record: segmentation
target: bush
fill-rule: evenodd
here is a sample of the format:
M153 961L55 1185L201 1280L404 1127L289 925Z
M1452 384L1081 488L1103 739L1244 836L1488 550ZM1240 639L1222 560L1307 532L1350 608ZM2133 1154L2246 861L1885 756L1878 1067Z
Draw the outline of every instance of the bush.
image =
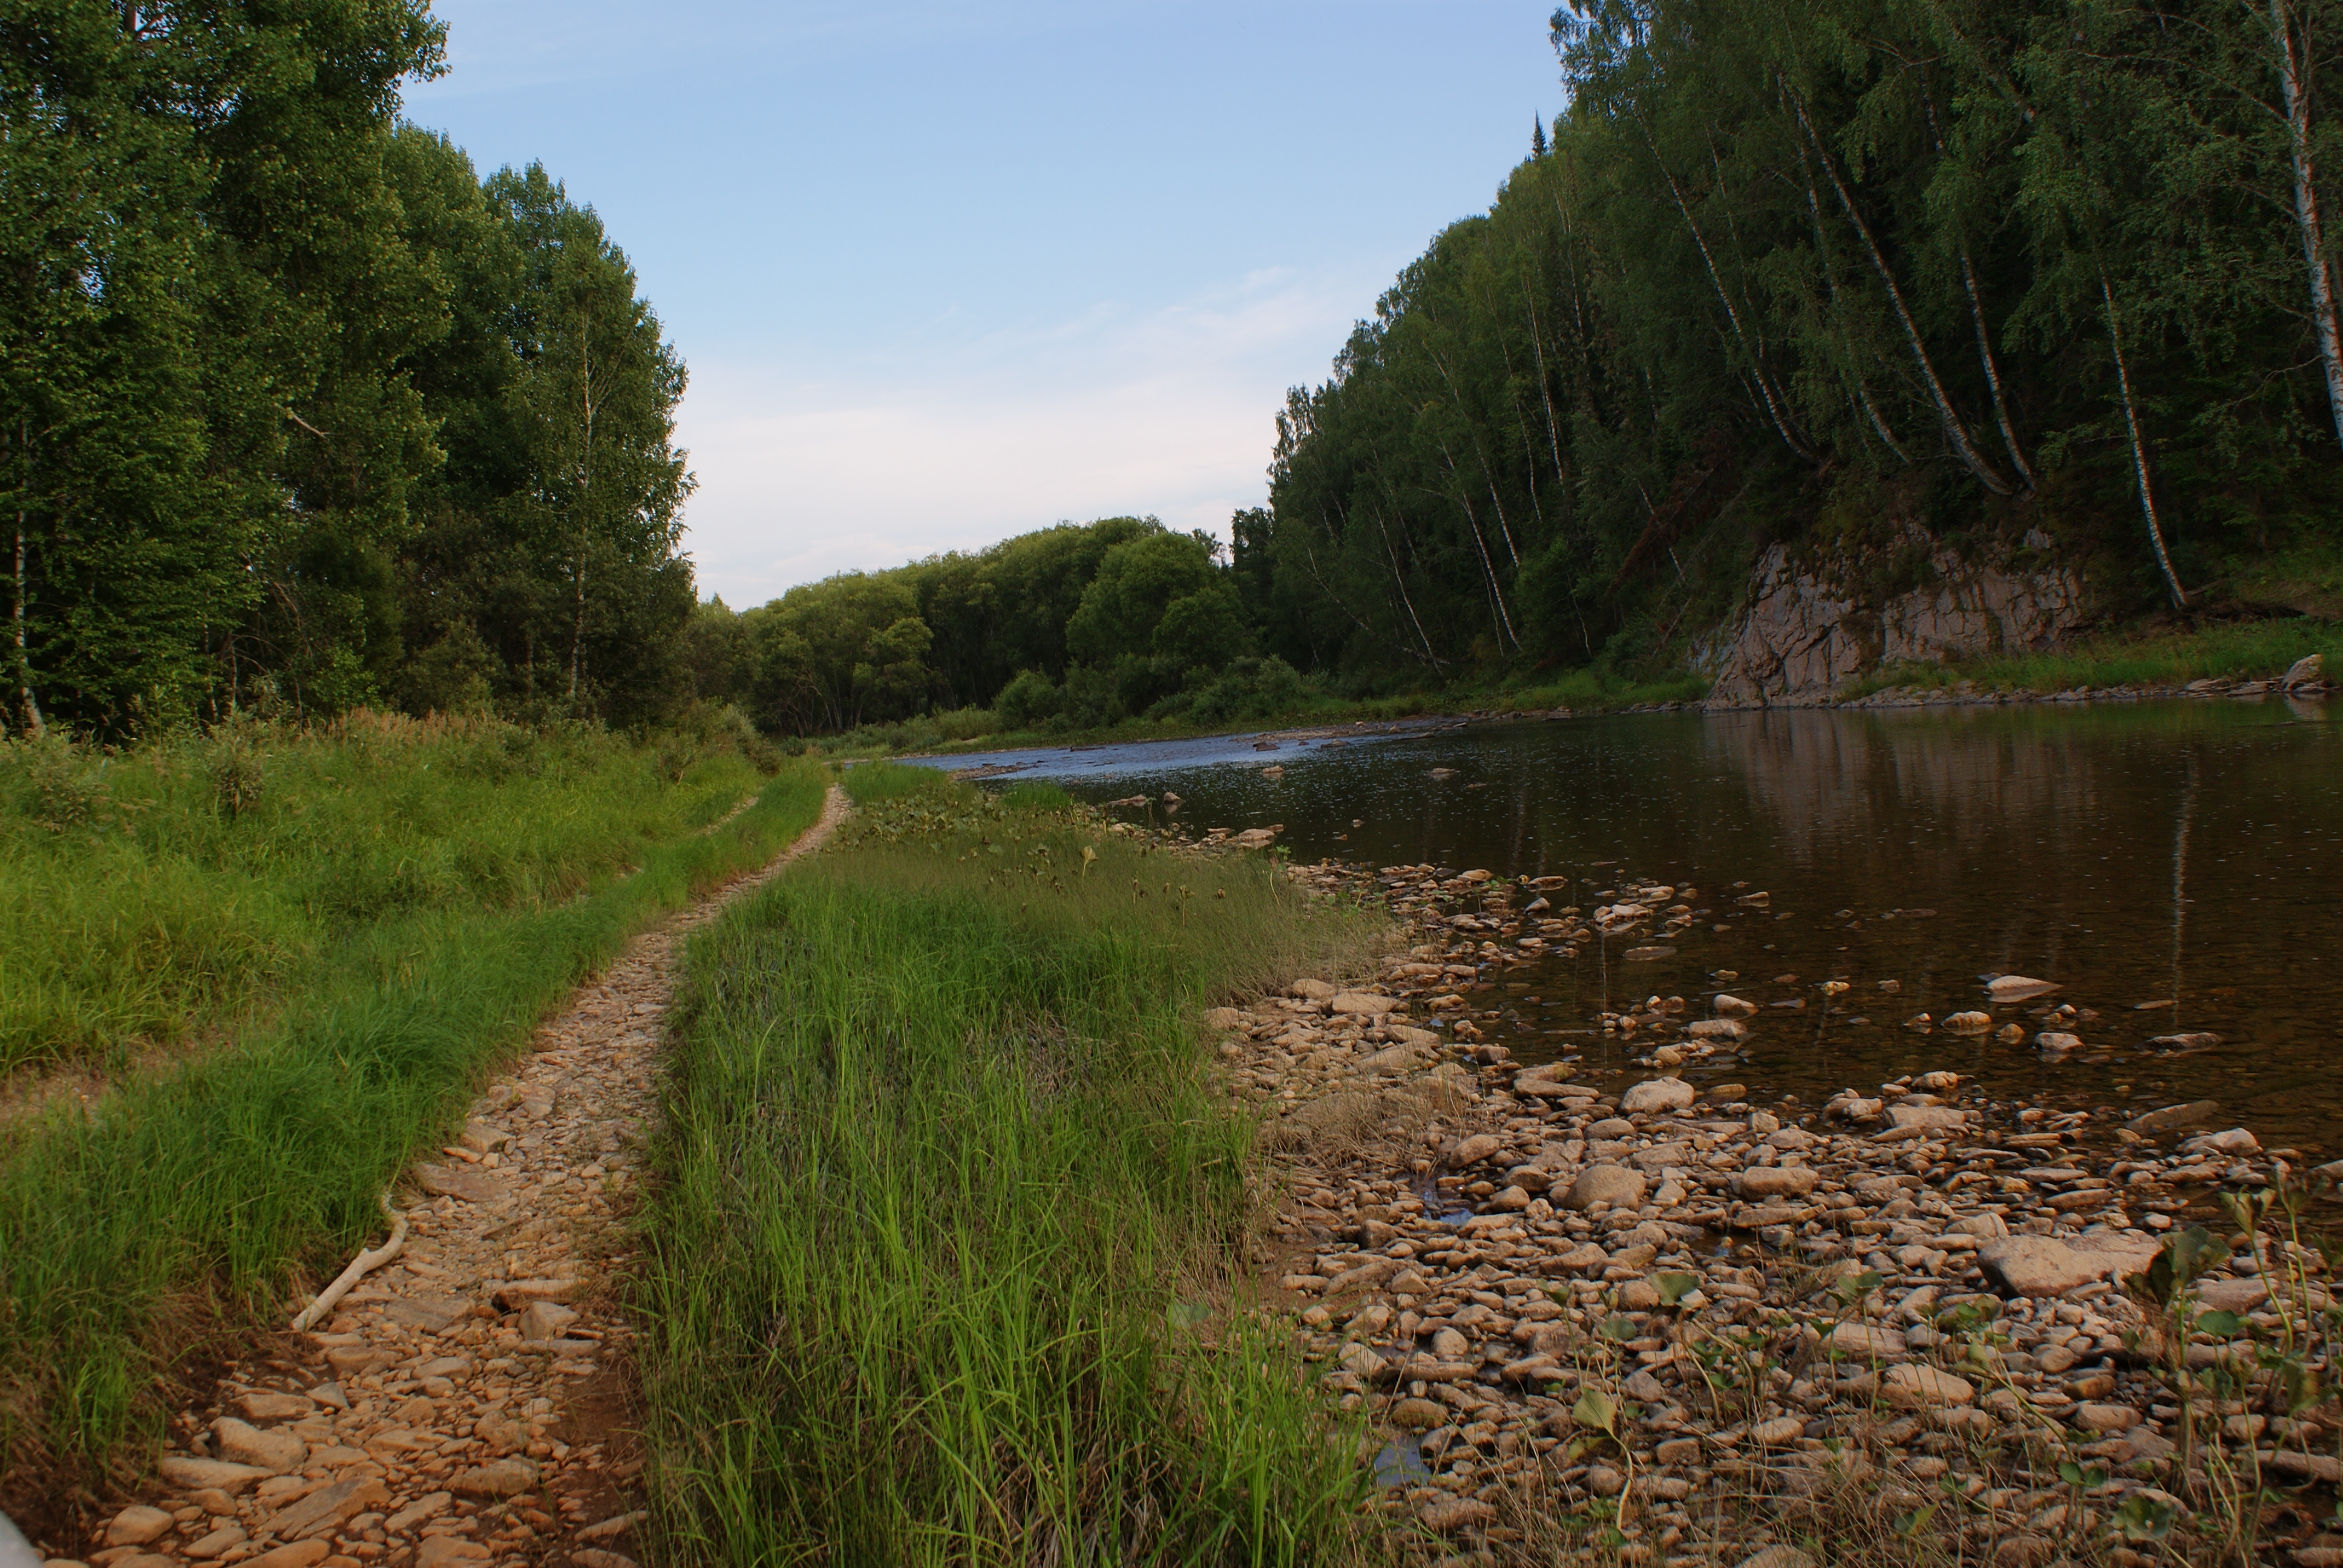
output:
M1041 729L1065 710L1067 693L1037 669L1026 669L1012 678L996 698L994 709L1002 727L1011 731Z
M1199 724L1219 724L1249 719L1270 719L1291 712L1303 702L1309 691L1298 671L1280 658L1273 656L1233 659L1222 673L1194 689L1155 705L1151 717L1182 719Z

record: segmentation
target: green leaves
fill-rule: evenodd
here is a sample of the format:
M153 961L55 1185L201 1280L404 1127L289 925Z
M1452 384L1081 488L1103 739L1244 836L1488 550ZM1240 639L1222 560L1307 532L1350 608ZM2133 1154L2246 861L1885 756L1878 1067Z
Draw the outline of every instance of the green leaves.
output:
M1620 1411L1619 1403L1613 1396L1598 1389L1590 1387L1582 1392L1572 1410L1573 1419L1579 1424L1617 1437L1616 1423Z

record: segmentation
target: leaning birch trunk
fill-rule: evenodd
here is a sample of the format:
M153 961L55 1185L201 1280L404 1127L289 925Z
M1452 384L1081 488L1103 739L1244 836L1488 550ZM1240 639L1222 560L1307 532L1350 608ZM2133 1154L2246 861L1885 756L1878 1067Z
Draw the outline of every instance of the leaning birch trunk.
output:
M2314 322L2338 442L2343 444L2343 334L2339 331L2330 271L2324 255L2322 223L2318 203L2315 166L2311 148L2310 105L2284 0L2268 0L2268 27L2282 91L2288 136L2298 228L2306 263Z
M2176 608L2188 608L2190 600L2172 568L2156 509L2143 441L2128 377L2127 366L2121 342L2117 309L2108 276L2102 266L2098 274L2133 457L2139 499L2154 551Z
M290 1323L292 1332L306 1332L324 1317L363 1276L399 1255L407 1231L407 1218L392 1210L387 1190L378 1201L385 1217L392 1221L392 1232L387 1241L379 1249L360 1251L349 1265Z

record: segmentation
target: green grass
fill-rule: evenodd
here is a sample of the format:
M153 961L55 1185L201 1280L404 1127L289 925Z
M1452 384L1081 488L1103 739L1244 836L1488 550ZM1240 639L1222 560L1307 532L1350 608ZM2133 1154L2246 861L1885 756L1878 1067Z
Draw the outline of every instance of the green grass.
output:
M693 941L640 1307L657 1543L669 1560L729 1563L1278 1563L1346 1560L1365 1539L1356 1432L1335 1425L1285 1345L1242 1309L1252 1128L1212 1091L1196 1015L1215 1000L1362 955L1381 937L1365 920L1308 909L1273 860L1247 855L1215 863L1147 852L1065 814L1047 792L1008 803L900 765L863 764L847 776L862 809L833 847L738 908Z
M1968 680L1981 690L2045 694L2077 689L2133 685L2172 686L2207 677L2266 678L2280 674L2305 654L2322 653L2329 677L2343 672L2343 624L2304 618L2217 624L2195 630L2107 637L2060 649L1947 663L1885 667L1847 686L1841 695L1856 698L1891 688L1943 689Z
M757 804L715 831L647 844L637 831L620 848L640 869L627 878L600 877L574 898L550 897L566 880L548 879L538 898L516 910L447 904L348 930L315 981L287 1000L268 1022L125 1082L86 1107L63 1101L10 1124L0 1166L0 1473L26 1486L94 1464L133 1465L161 1412L151 1395L172 1357L212 1333L279 1312L291 1271L307 1261L329 1272L378 1222L375 1198L419 1147L445 1137L488 1071L638 929L735 870L764 861L818 817L826 777L805 763L766 783ZM669 826L711 811L726 796L694 790L687 766ZM580 780L580 789L632 777L604 768Z
M558 903L639 859L647 848L711 821L756 789L759 773L736 753L677 756L588 729L535 732L490 720L422 721L361 714L311 732L255 727L211 736L177 736L127 753L55 741L0 746L0 1073L55 1061L118 1069L141 1047L219 1032L329 977L375 926L429 915Z

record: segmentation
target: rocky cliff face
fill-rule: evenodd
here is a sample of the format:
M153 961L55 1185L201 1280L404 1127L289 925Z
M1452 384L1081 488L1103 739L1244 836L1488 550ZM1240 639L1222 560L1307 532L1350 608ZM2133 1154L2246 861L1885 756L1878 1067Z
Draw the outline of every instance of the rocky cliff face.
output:
M1926 586L1875 600L1858 588L1866 562L1851 557L1801 564L1784 545L1774 546L1757 561L1745 608L1695 655L1695 663L1714 675L1710 703L1721 706L1793 704L1828 698L1851 678L1883 664L1931 662L2055 646L2086 620L2084 581L2072 567L2017 565L2007 549L1992 550L1980 559L1966 559L1916 531L1907 538L1928 548L1932 579ZM2036 532L2025 541L2034 552L2046 549L2051 541Z

